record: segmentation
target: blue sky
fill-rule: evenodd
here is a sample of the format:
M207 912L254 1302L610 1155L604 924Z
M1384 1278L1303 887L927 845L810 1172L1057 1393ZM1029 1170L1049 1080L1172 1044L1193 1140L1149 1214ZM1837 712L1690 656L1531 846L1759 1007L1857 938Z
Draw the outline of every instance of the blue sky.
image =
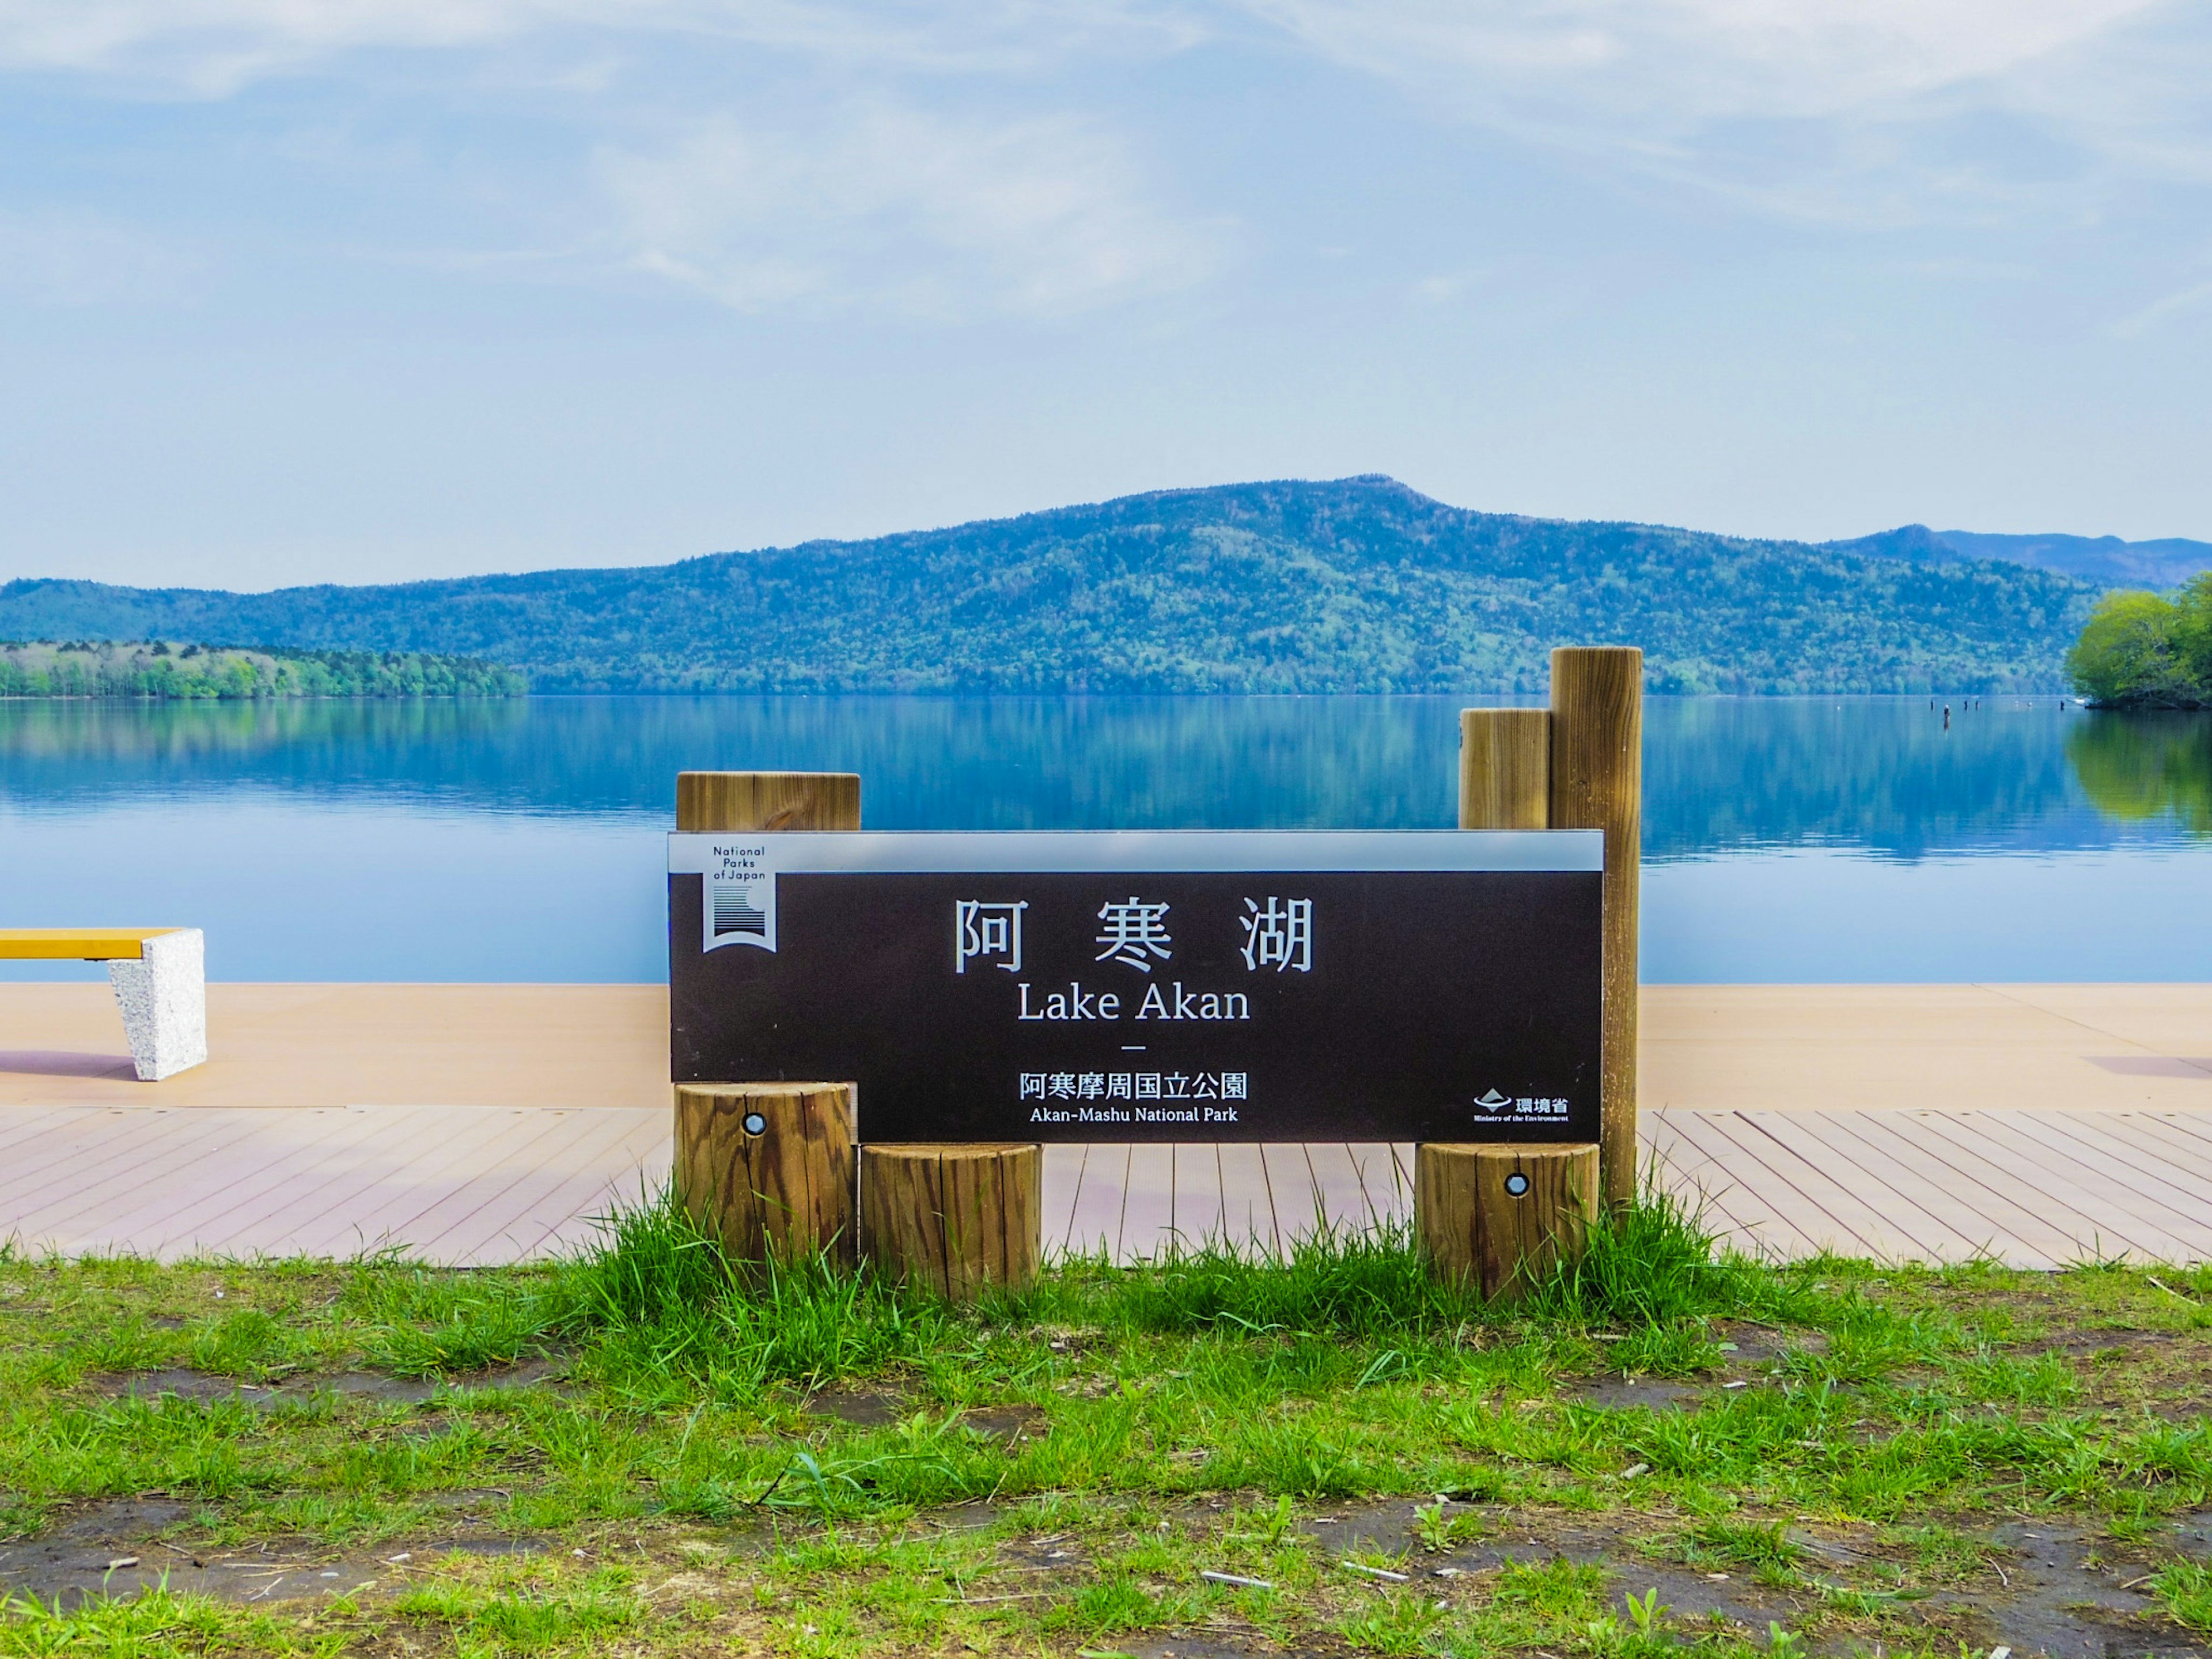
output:
M249 586L629 562L949 523L1155 488L1378 471L1466 507L1823 538L1895 526L2212 537L2212 8L2125 0L0 0L0 573Z

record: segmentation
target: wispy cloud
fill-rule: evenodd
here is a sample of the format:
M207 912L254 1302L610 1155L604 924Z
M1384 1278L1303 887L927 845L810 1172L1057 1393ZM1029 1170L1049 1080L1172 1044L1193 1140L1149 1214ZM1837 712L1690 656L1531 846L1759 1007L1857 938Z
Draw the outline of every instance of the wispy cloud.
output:
M2180 0L0 0L0 67L148 94L216 98L296 71L391 79L395 58L451 59L538 100L531 117L563 125L590 173L527 181L561 225L554 243L608 248L619 264L750 311L799 303L872 304L927 316L1074 312L1198 284L1224 263L1220 211L1181 205L1170 154L1139 141L1144 94L1099 88L1070 100L1066 85L1103 62L1155 63L1207 42L1232 52L1262 40L1389 84L1429 120L1489 128L1598 174L1692 191L1741 213L1844 228L2094 216L2115 193L2142 181L2212 181L2212 15ZM581 201L604 210L590 226L563 221L561 204Z
M2132 339L2148 334L2179 315L2212 308L2212 282L2204 282L2164 296L2112 325L2109 331L2118 337Z
M2212 173L2212 133L2201 92L2212 69L2212 19L2173 0L1241 0L1246 12L1320 56L1400 85L1442 118L1480 125L1624 172L1692 185L1754 209L1821 221L1892 222L1952 213L2003 213L2117 169L2196 177Z
M805 131L751 131L725 117L702 121L659 149L606 151L597 170L623 222L630 263L749 311L793 301L878 304L909 313L954 319L987 309L1052 316L1192 285L1209 273L1220 252L1216 236L1164 214L1152 202L1142 172L1118 139L1091 124L1066 117L985 124L868 100L839 108Z
M783 50L846 66L919 73L1015 73L1073 53L1172 50L1200 37L1203 26L1173 6L1136 0L963 0L900 6L836 0L11 0L0 9L0 66L117 76L211 96L364 50L434 51L497 46L530 37L568 36L586 44L639 36L684 36Z

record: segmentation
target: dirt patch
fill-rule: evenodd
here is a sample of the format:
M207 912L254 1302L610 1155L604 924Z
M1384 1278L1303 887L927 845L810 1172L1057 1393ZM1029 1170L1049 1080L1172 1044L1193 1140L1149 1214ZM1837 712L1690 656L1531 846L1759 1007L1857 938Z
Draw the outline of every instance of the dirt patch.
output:
M58 1540L103 1544L148 1540L190 1517L193 1506L183 1501L158 1498L126 1498L98 1501L74 1513L54 1528L52 1535Z
M2004 1345L2012 1352L2029 1358L2048 1354L2115 1361L2156 1358L2194 1334L2109 1328L2075 1329Z
M481 1488L414 1494L410 1501L431 1509L453 1511L479 1510L511 1501L512 1493L505 1489Z
M542 1389L550 1392L566 1395L579 1391L566 1382L568 1359L557 1357L535 1358L445 1378L444 1388L453 1392L465 1390L501 1392Z
M272 1551L202 1552L163 1540L92 1542L58 1533L48 1539L0 1547L0 1595L22 1595L67 1609L94 1599L126 1599L162 1584L173 1593L203 1595L227 1601L246 1602L337 1595L362 1589L378 1581L380 1571L375 1565L313 1554L281 1554Z
M509 1556L532 1555L544 1553L548 1547L544 1540L524 1537L486 1537L483 1538L465 1538L436 1546L429 1553L434 1556L440 1553L456 1553L472 1556Z
M408 1571L451 1553L499 1556L538 1553L549 1547L542 1539L470 1531L482 1523L471 1517L456 1517L459 1535L349 1553L312 1543L280 1541L247 1548L220 1548L191 1540L186 1528L196 1506L180 1500L144 1497L103 1500L67 1515L38 1540L0 1545L0 1597L25 1596L67 1609L94 1599L128 1599L155 1586L234 1602L283 1601L338 1596L398 1584ZM507 1498L504 1491L484 1490L424 1495L429 1505L459 1510Z
M2041 1522L2009 1523L1993 1529L1986 1537L2006 1552L2005 1575L2010 1581L1998 1595L1954 1598L1998 1642L2025 1654L2049 1654L2052 1659L2119 1659L2148 1654L2201 1654L2210 1650L2202 1640L2172 1622L2143 1587L2126 1587L2142 1576L2142 1567L2113 1561L2111 1549L2073 1528Z
M1044 1409L1033 1405L1014 1404L971 1408L963 1413L961 1425L970 1431L1002 1442L1010 1448L1025 1441L1042 1438L1049 1431L1049 1419Z
M1007 1541L1000 1549L1001 1559L1010 1566L1042 1575L1079 1571L1089 1560L1078 1535L1073 1533L1055 1533ZM1050 1582L1048 1578L1040 1578L1041 1586Z
M359 1398L386 1404L421 1405L435 1399L442 1385L430 1379L395 1377L368 1371L351 1371L335 1376L297 1380L287 1388L294 1398L326 1393L346 1398Z
M1792 1628L1823 1612L1824 1584L1893 1591L1897 1552L1794 1528L1788 1536L1802 1553L1789 1583L1765 1583L1749 1569L1697 1566L1650 1555L1654 1522L1633 1516L1574 1523L1490 1506L1446 1506L1439 1518L1478 1534L1436 1550L1423 1545L1416 1503L1351 1507L1311 1518L1304 1527L1332 1559L1359 1553L1391 1559L1407 1581L1458 1600L1458 1580L1478 1582L1510 1563L1528 1565L1563 1560L1604 1571L1609 1601L1625 1616L1627 1596L1655 1591L1678 1626L1723 1620L1762 1639L1769 1622ZM2023 1659L2136 1659L2139 1655L2212 1659L2212 1644L2174 1623L2142 1583L2151 1562L2074 1528L2018 1522L1973 1534L1994 1549L1993 1564L1969 1589L1908 1591L1897 1610L1932 1633L1984 1650L2005 1644ZM2212 1548L2212 1511L2176 1530Z
M1643 1408L1658 1412L1692 1409L1705 1398L1709 1390L1695 1386L1654 1378L1615 1373L1583 1380L1562 1389L1563 1397L1608 1411Z
M1716 1321L1711 1329L1716 1343L1723 1350L1724 1364L1736 1367L1777 1367L1791 1355L1820 1356L1829 1351L1829 1339L1825 1333L1809 1330L1786 1330L1738 1321Z
M860 1427L892 1427L914 1414L918 1407L903 1395L890 1390L836 1388L822 1391L808 1398L801 1406L802 1412L809 1416Z
M421 1406L463 1390L500 1392L538 1389L566 1392L562 1383L562 1361L540 1358L447 1378L399 1378L367 1370L328 1376L293 1377L277 1384L258 1384L185 1367L95 1374L86 1378L82 1386L97 1397L158 1401L172 1400L204 1405L231 1402L263 1411L305 1402L321 1394L392 1405Z
M84 1387L99 1397L159 1402L172 1400L199 1404L240 1403L258 1409L270 1409L283 1401L276 1389L243 1382L237 1379L180 1367L141 1371L99 1373L86 1378Z
M1256 1632L1234 1634L1208 1631L1194 1631L1178 1634L1117 1639L1111 1644L1114 1650L1129 1656L1129 1659L1335 1659L1356 1651L1335 1638L1308 1635L1287 1649L1275 1644Z

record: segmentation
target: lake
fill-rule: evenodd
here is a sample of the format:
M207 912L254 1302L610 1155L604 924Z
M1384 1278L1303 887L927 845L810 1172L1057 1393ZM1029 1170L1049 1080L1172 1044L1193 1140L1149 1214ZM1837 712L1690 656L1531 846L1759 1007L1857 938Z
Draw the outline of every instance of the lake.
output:
M1443 827L1455 822L1457 709L1484 699L1440 697L956 698L825 697L552 697L481 702L0 702L0 921L15 925L193 924L207 930L210 975L227 980L644 981L665 976L664 860L677 771L686 769L858 770L870 828ZM2045 698L1952 699L1950 726L1927 698L1654 699L1646 707L1644 976L1651 982L2212 980L2212 717L2095 714ZM96 977L79 965L0 964L5 978Z

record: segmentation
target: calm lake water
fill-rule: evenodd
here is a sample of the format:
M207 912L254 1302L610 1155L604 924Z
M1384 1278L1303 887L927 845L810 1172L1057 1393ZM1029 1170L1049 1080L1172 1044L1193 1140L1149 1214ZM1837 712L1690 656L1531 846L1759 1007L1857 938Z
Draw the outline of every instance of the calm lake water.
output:
M1473 699L1399 697L1006 699L574 697L471 704L316 702L251 705L0 702L0 921L19 925L190 923L206 928L210 975L228 980L652 981L665 975L664 862L676 772L688 768L858 770L871 828L1448 827L1455 815L1456 711ZM2118 716L1995 696L1943 716L1923 698L1654 699L1647 707L1644 969L1649 981L2212 979L2212 718ZM0 964L4 977L88 977L94 969Z

